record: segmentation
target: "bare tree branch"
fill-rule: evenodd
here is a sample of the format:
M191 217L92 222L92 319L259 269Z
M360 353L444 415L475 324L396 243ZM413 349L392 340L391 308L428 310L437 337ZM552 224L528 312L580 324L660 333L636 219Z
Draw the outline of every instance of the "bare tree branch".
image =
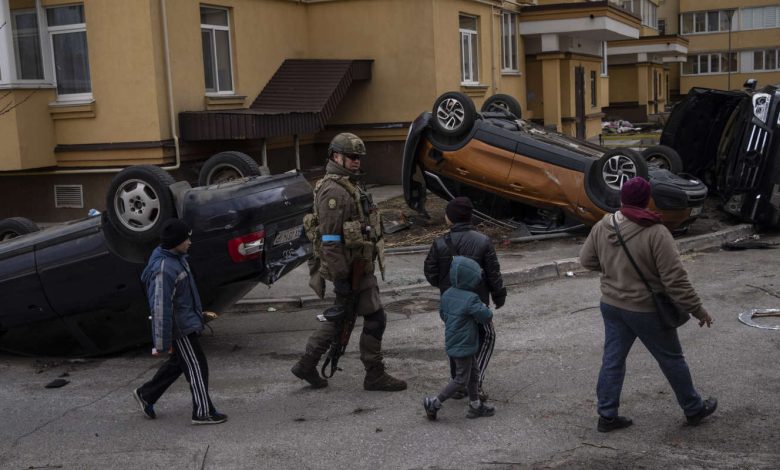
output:
M27 94L22 100L18 101L13 101L9 102L6 106L0 109L0 116L1 116L11 111L25 102L35 93L35 89ZM7 94L4 96L8 96L8 92Z
M1 29L5 26L7 22L5 21L1 24L0 25L0 29Z

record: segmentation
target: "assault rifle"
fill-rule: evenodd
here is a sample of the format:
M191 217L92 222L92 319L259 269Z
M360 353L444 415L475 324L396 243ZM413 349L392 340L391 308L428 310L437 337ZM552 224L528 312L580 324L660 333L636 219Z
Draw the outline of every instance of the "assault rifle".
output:
M322 376L329 378L333 376L336 370L341 370L337 365L340 358L345 352L350 339L351 333L355 325L357 314L357 306L360 296L359 287L365 271L365 260L358 258L352 262L351 289L351 293L347 296L343 305L344 309L344 314L338 322L337 331L326 354L326 357L321 369ZM330 364L330 374L326 373L326 368Z

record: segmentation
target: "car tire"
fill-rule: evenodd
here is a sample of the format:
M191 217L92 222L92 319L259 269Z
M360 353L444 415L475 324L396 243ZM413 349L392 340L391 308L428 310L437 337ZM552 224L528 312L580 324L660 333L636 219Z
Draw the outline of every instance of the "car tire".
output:
M509 112L518 119L522 118L522 112L520 104L515 98L507 94L496 94L486 99L481 108L481 112Z
M249 176L255 176L266 174L256 161L246 154L236 151L226 151L215 154L206 161L199 173L198 184L201 186L205 186L222 183Z
M643 157L637 152L631 149L626 148L624 149L613 149L604 153L596 163L596 172L599 176L597 180L597 184L608 193L619 194L622 184L631 178L639 176L648 179L648 168L647 163Z
M21 236L27 234L39 231L41 229L32 220L21 217L12 217L6 219L0 220L0 242Z
M648 164L656 166L660 168L668 170L676 175L683 171L683 164L682 159L676 150L670 147L663 145L659 145L657 146L649 147L642 152L642 156Z
M452 138L460 137L472 128L476 119L476 109L472 100L464 94L459 92L447 92L440 96L435 102L433 106L433 115L431 121L431 125L435 133L445 137Z
M138 242L150 242L158 239L161 228L165 220L175 216L175 209L173 197L168 186L175 183L171 175L161 168L153 165L139 165L126 168L116 175L111 182L107 195L106 203L108 218L113 226L122 236Z

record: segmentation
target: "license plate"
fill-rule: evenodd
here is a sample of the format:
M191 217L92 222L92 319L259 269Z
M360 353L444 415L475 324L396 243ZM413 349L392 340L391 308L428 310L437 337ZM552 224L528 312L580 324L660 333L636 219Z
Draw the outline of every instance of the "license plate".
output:
M690 215L691 217L700 215L702 212L702 206L695 206L697 207L692 207L691 210Z
M295 227L281 231L275 237L273 245L275 246L286 243L290 242L300 237L303 229L303 225L300 225Z

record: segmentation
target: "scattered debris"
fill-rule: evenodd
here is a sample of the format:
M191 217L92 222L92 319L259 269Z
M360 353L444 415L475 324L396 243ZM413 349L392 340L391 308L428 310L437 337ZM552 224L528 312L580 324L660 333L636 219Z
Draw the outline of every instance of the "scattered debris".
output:
M319 314L315 317L321 322L323 322L327 321L327 320L323 314Z
M392 234L412 227L402 210L383 210L381 213L383 230L384 234Z
M376 428L375 431L375 433L383 432L383 429L381 428Z
M574 277L575 275L576 274L572 271L567 271L565 274L566 277Z
M275 312L278 310L274 307L268 307L267 310L269 312Z
M68 384L69 382L70 381L60 378L58 378L54 380L45 385L45 388L51 389L52 388L59 388L64 386Z
M613 121L606 121L602 122L602 133L615 134L633 132L641 130L641 127L635 127L631 122L624 120L617 120Z
M752 309L748 311L740 313L738 317L740 322L746 325L762 329L780 330L780 324L772 325L766 325L758 323L753 319L757 318L776 317L780 317L780 309L772 308L766 309Z
M204 311L203 314L203 318L205 323L207 323L216 319L220 316L216 313L211 311Z
M757 240L757 236L753 237L743 238L728 242L724 242L721 246L722 249L729 251L734 251L752 249L772 249L778 247L778 242L766 242Z

